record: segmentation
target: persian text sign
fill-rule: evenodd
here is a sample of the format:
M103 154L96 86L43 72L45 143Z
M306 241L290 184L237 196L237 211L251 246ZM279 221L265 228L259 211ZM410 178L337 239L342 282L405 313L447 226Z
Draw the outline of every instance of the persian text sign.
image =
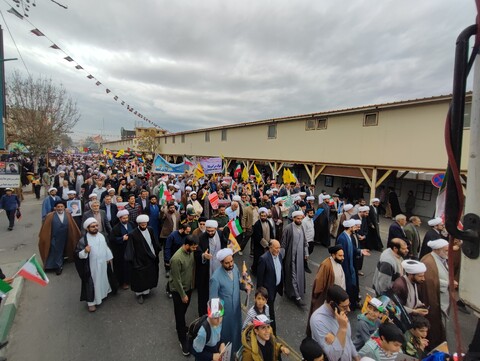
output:
M183 162L179 164L173 164L166 161L163 157L158 154L156 154L154 159L153 166L153 172L156 173L162 173L179 174L183 174L185 170L185 163Z
M217 158L200 158L199 160L205 174L207 174L222 173L223 165L222 159L219 157L215 157Z

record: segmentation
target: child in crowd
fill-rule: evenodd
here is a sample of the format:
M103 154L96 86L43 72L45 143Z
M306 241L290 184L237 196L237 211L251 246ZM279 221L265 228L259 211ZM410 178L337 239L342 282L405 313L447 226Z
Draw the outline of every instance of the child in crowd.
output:
M310 337L306 337L302 342L300 346L300 349L302 356L303 361L324 361L325 359L324 352L321 346L314 340Z
M269 310L269 306L267 304L268 297L268 293L267 289L263 287L259 287L255 292L255 304L251 307L247 313L245 320L243 324L242 330L252 324L256 316L262 314L270 318Z
M359 352L359 357L369 357L376 361L392 361L396 360L398 354L401 350L401 348L405 340L403 333L394 323L384 323L379 326L378 334L380 336L369 339Z
M357 316L358 321L355 335L353 341L354 347L355 345L357 351L361 349L370 338L373 333L377 330L381 323L380 318L380 312L378 308L381 303L378 299L374 298L370 300L367 306L367 311L364 313Z
M429 320L420 315L412 314L410 316L412 322L412 326L405 334L405 341L403 347L404 352L408 355L414 357L418 359L422 359L426 357L425 349L428 345L428 341L427 337L430 326Z

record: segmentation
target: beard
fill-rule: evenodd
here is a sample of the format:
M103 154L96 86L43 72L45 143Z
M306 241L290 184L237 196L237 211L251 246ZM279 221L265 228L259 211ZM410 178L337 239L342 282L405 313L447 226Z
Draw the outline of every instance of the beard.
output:
M232 266L225 267L223 268L227 271L232 271L234 269L234 265L230 265Z
M343 262L344 261L336 258L334 258L335 262L339 264L342 264Z
M98 228L96 228L92 230L89 230L89 233L93 235L97 234L98 232Z
M139 225L139 228L143 231L147 229L147 225Z

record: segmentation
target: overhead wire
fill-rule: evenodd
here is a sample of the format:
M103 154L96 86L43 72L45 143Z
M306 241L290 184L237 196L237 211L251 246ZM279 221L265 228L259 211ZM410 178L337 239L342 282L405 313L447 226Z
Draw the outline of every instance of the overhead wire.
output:
M28 73L29 77L31 77L31 75L26 64L22 55L17 45L12 33L4 16L2 11L0 11L0 14L5 24L11 38L16 48L20 58L25 68L27 73Z

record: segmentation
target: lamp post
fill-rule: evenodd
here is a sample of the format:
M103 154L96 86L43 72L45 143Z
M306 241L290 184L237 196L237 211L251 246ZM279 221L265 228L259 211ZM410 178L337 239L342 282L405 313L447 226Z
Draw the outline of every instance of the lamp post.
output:
M3 30L0 25L0 64L1 62L0 69L0 107L1 115L0 138L0 151L6 151L6 103L5 80L5 69L4 65L5 61L18 60L17 58L4 59L4 51L3 34Z

